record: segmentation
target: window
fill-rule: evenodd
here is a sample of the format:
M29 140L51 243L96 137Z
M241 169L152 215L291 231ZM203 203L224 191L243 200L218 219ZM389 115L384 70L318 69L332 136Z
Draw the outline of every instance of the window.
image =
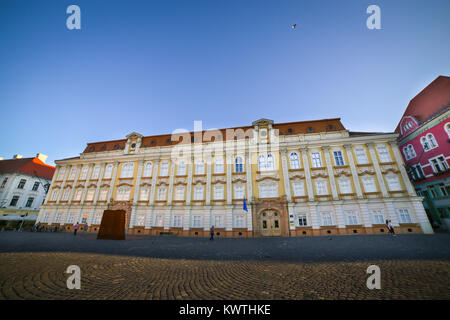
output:
M278 197L278 183L260 183L259 186L259 192L260 198L273 198Z
M95 189L91 189L93 188L89 189L88 190L86 196L86 201L93 201L94 196L95 192Z
M366 177L362 179L363 184L365 192L367 193L372 192L376 192L377 190L375 183L375 181L373 177Z
M364 148L360 147L358 148L356 148L355 151L357 162L357 164L367 164L368 162L367 154L366 153Z
M296 152L292 152L289 157L290 161L290 168L293 169L299 169L300 167L299 157L297 153Z
M223 228L224 226L224 217L222 216L215 216L214 219L215 224L214 224L216 228Z
M157 198L158 201L162 201L166 200L166 195L167 189L163 187L161 187L158 189Z
M177 175L186 175L186 163L184 161L180 161L178 164L177 171Z
M53 190L51 197L51 201L56 201L57 199L58 194L58 190Z
M19 196L13 196L13 197L10 203L10 206L16 206L19 199Z
M128 201L130 197L130 195L131 189L128 187L119 187L117 191L117 200L120 201Z
M385 146L377 146L377 150L380 160L380 162L384 163L389 162L391 162L391 159L388 148Z
M183 201L184 200L185 192L185 187L183 186L177 186L175 190L175 200L179 201Z
M394 175L390 176L386 176L386 180L390 191L397 191L402 190L402 188L398 176Z
M336 166L344 166L344 162L343 158L342 153L341 151L334 151L333 153L335 161Z
M71 189L69 188L65 188L63 194L62 199L63 201L67 201L68 200Z
M242 215L236 215L235 218L235 227L238 228L243 228L245 227L245 223L244 216Z
M297 216L298 221L298 225L301 226L307 226L307 218L305 214L302 214Z
M385 219L383 214L381 210L372 210L371 212L372 220L373 224L385 224Z
M425 136L420 139L420 140L423 147L424 151L426 151L430 150L430 145L426 137Z
M236 173L240 173L243 172L243 161L242 157L236 157L235 162L235 171Z
M5 177L2 183L1 188L4 188L8 180L8 177Z
M92 174L92 179L98 179L99 175L100 167L96 166L97 167L94 167Z
M122 166L121 177L122 178L131 178L133 175L134 168L134 164L132 163L127 163Z
M218 184L214 185L214 199L217 200L223 200L224 198L224 185L222 184Z
M106 201L107 197L108 191L107 189L101 189L99 196L99 200L102 201Z
M305 194L304 186L304 182L302 181L295 181L292 183L293 191L294 196L304 196Z
M430 193L432 198L436 198L437 196L437 194L433 187L434 186L428 186L427 188Z
M435 173L439 173L444 172L448 170L448 165L444 157L442 156L440 156L430 160L434 171Z
M87 222L88 215L86 214L85 213L82 217L82 221L81 222L82 224L86 224Z
M224 163L223 158L219 158L215 160L215 165L214 170L215 168L214 172L219 174L220 173L224 173Z
M238 184L234 186L234 198L237 199L243 199L244 197L245 192L244 191L244 185L240 184Z
M316 181L316 191L318 195L327 195L328 193L327 187L327 183L326 181L322 181L318 180L320 181Z
M96 212L94 224L98 224L97 225L101 223L103 213L102 215L102 212L98 212L97 214Z
M352 189L351 184L349 179L343 178L338 180L339 187L342 194L348 194L352 193Z
M155 218L155 226L160 227L164 226L163 225L163 216L161 215L157 215Z
M399 222L402 223L412 223L411 218L407 209L398 209L397 212L399 218Z
M61 167L59 171L57 180L63 180L63 179L66 169L65 167Z
M112 175L112 173L113 165L110 164L106 166L104 177L106 179L110 179Z
M205 165L203 160L200 160L195 163L195 174L197 175L201 175L205 173Z
M25 207L31 207L34 200L34 199L33 197L29 197L26 203Z
M136 216L136 226L144 226L145 222L145 213L138 213Z
M444 129L450 139L450 122L448 123L444 126Z
M26 179L21 179L19 183L17 188L20 189L24 189L25 183L26 185Z
M163 162L162 164L161 162L160 175L161 176L168 176L168 172L169 164L168 162Z
M271 171L275 169L275 165L273 156L270 154L267 155L267 158L265 155L261 154L258 158L258 165L259 171Z
M420 165L421 164L416 164L418 165L413 165L409 170L409 174L412 180L416 180L420 179L425 178L423 171Z
M447 197L450 195L450 185L445 185L442 183L441 183L438 185L441 192L442 196Z
M80 201L81 199L82 191L81 189L77 189L75 194L74 201Z
M140 191L139 200L142 201L148 201L149 197L149 188L147 187L142 187Z
M88 168L87 166L84 166L82 169L80 177L80 180L85 180L87 176Z
M416 157L416 153L413 146L412 145L408 145L407 148L409 152L410 156L410 158L412 158Z
M316 152L312 152L314 153L311 153L312 167L316 168L321 167L322 167L322 163L320 153Z
M69 175L69 180L74 180L75 178L76 172L76 168L74 167L72 167Z
M177 215L173 217L173 227L182 227L182 216L177 216Z
M347 220L347 225L358 225L358 223L357 214L353 211L347 211L345 213Z
M144 167L144 169L143 176L146 177L150 177L152 175L153 163L151 162L147 162Z
M201 185L197 185L196 187L195 185L194 192L194 200L203 200L203 186Z
M200 228L201 226L201 216L193 216L193 227L196 228Z
M327 212L322 212L320 216L321 218L322 226L332 226L333 224L331 214Z
M61 221L62 215L61 213L58 213L55 218L55 222L58 223L62 222Z
M438 146L436 141L433 135L433 133L432 135L431 133L427 135L428 140L430 144L430 148L434 148Z

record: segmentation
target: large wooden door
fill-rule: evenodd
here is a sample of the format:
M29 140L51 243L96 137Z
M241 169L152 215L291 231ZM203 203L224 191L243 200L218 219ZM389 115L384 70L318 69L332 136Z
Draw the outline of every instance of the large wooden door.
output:
M126 214L125 210L105 210L102 219L98 235L97 234L97 239L123 240L125 240L125 226Z
M265 210L261 212L261 232L263 236L281 236L280 220L280 216L278 212L273 210Z

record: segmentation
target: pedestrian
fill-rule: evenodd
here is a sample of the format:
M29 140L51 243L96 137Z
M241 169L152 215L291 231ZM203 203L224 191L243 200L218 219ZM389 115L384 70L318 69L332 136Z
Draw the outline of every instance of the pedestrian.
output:
M84 226L84 230L85 232L88 231L88 223L86 222Z
M214 225L213 225L210 230L210 240L214 240Z
M391 222L391 220L388 221L388 226L390 233L394 236L396 236L395 233L393 226Z
M79 228L79 226L78 221L74 226L74 236L76 236L78 228Z

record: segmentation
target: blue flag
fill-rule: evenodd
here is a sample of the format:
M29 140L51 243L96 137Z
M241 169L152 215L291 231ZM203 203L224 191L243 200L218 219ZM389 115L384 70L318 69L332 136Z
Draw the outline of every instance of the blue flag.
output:
M247 212L248 212L247 206L246 203L245 197L244 195L243 202L243 210Z

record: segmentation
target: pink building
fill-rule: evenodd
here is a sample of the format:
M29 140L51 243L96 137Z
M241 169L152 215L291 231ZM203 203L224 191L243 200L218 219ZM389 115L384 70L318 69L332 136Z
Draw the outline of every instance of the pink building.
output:
M410 102L394 132L399 133L398 143L411 179L418 195L425 197L423 203L430 220L435 227L450 228L450 129L450 77L439 76L415 97Z

